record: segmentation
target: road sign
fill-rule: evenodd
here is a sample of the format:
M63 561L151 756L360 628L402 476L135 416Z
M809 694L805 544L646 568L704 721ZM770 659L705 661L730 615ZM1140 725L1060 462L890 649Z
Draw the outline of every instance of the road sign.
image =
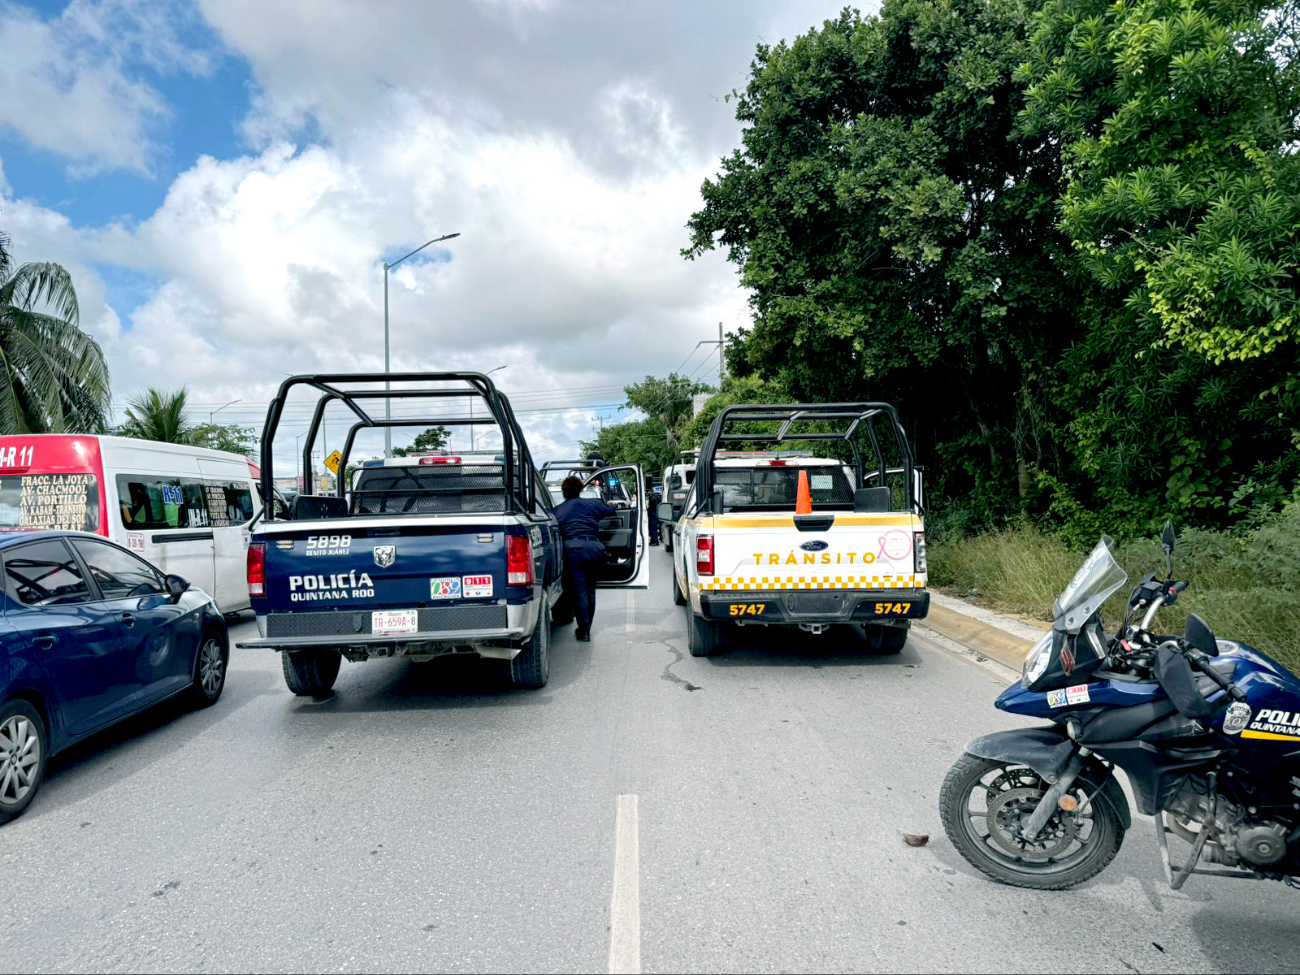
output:
M339 468L342 458L341 453L336 450L327 457L324 462L327 467L336 475L339 473Z

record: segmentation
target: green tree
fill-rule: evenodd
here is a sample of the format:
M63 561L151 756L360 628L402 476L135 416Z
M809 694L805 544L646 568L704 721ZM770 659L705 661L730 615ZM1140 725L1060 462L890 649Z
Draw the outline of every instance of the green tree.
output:
M122 435L141 439L180 444L189 443L189 415L187 409L187 392L185 388L170 392L150 387L146 392L137 394L129 400L126 410L126 420L121 429Z
M256 428L246 426L213 424L209 423L190 428L185 432L186 442L199 446L249 456L256 451L259 438Z
M1058 140L1066 168L1059 224L1071 236L1082 264L1101 287L1080 305L1088 331L1063 360L1060 404L1072 416L1069 445L1083 475L1071 489L1059 484L1058 503L1078 517L1090 511L1139 533L1157 525L1167 513L1220 523L1254 506L1271 506L1289 494L1296 478L1300 398L1297 304L1300 293L1300 157L1295 152L1300 102L1296 81L1297 6L1223 0L1144 0L1135 4L1087 0L1050 0L1037 15L1027 57L1017 76L1027 85L1021 131Z
M79 328L79 308L73 283L67 271L58 264L43 262L15 265L11 256L10 239L0 231L0 432L100 432L104 429L110 393L108 369L100 346Z
M744 146L722 161L720 174L702 186L703 208L690 218L688 258L723 247L752 294L753 322L729 352L733 371L775 381L797 400L884 399L897 404L921 454L946 494L972 499L990 516L1030 504L1034 469L1060 470L1051 384L1060 355L1082 331L1076 312L1084 280L1073 271L1069 241L1056 225L1055 201L1062 169L1050 135L1017 130L1023 90L1012 75L1024 56L1032 2L1017 0L886 0L876 18L848 11L788 44L759 45L746 90L735 97Z
M393 455L404 457L414 453L446 450L450 437L450 431L444 426L440 425L426 429L418 433L410 447L393 447Z
M694 396L711 391L713 387L673 373L664 378L648 376L642 381L625 387L626 400L625 409L634 410L642 414L641 418L603 427L594 440L582 444L583 453L597 452L611 464L638 463L647 474L660 472L675 460L681 450L696 445L683 439L683 431L691 422Z

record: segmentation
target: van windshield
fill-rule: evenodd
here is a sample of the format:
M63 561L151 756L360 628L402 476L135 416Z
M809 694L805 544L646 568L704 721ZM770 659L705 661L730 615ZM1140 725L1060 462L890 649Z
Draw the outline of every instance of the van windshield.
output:
M0 476L0 530L33 530L52 529L97 532L100 524L98 480L94 474L33 474Z

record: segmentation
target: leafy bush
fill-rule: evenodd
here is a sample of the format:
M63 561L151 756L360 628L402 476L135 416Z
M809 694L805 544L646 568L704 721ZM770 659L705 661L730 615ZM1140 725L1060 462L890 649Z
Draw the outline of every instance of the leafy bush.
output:
M1160 627L1166 632L1181 632L1188 612L1199 614L1221 638L1236 640L1261 649L1293 669L1300 669L1300 504L1292 502L1254 529L1240 533L1187 529L1179 534L1175 557L1175 574L1191 584L1176 606L1160 611ZM1027 525L964 539L947 532L930 542L930 581L998 609L1050 621L1052 604L1082 562L1087 548L1068 545L1062 537ZM1149 572L1164 576L1165 560L1158 538L1145 538L1115 545L1115 556L1129 575L1129 584L1102 609L1108 629L1117 626L1123 614L1129 588Z

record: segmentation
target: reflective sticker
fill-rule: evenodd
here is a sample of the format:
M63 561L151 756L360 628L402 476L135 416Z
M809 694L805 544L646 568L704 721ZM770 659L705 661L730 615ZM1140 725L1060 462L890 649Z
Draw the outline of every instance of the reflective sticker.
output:
M1090 701L1088 684L1072 685L1066 688L1066 695L1068 703L1072 705L1082 703L1086 703Z
M1061 689L1048 692L1046 696L1048 706L1055 708L1064 707L1067 703L1066 692Z
M468 598L489 597L493 595L493 579L491 575L467 575L462 578L464 596Z
M132 551L143 551L145 548L145 536L141 533L133 533L128 533L128 549Z
M459 599L462 595L462 580L458 577L430 578L430 595L432 599Z
M1247 704L1240 702L1235 702L1226 711L1222 727L1223 733L1231 735L1240 734L1249 724L1252 714L1252 710Z

